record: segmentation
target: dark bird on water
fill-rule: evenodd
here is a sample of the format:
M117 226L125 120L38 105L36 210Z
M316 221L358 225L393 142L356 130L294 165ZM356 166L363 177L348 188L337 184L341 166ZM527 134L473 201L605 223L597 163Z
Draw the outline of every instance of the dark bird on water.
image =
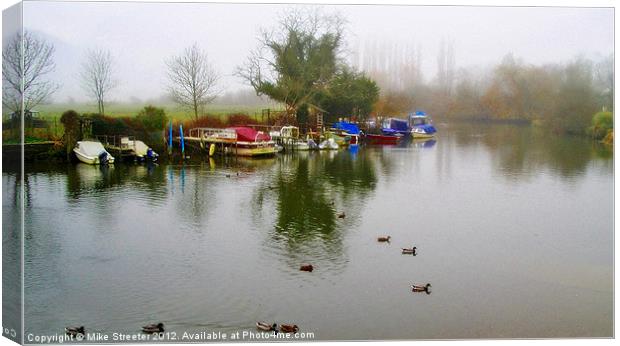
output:
M299 329L297 325L293 324L284 324L280 325L280 332L287 333L297 333Z
M390 242L391 236L381 236L377 238L378 242Z
M431 283L427 283L425 286L415 285L411 285L412 291L413 292L425 292L428 294L430 294Z
M311 272L313 271L313 266L310 264L302 264L300 267L300 271L304 271Z
M154 324L150 324L142 327L142 331L145 333L149 334L158 333L164 332L164 324L160 322L161 323Z
M268 323L262 322L256 322L256 325L257 329L264 331L277 331L277 325L278 324L274 323L270 325Z
M66 334L72 337L76 337L78 334L85 335L85 330L84 326L81 326L77 327L66 327L65 330Z
M416 256L416 251L417 247L413 246L415 247L409 248L402 248L402 254L410 255L409 254Z
M344 212L342 212L338 214L337 217L340 218L345 218L345 216L346 216Z

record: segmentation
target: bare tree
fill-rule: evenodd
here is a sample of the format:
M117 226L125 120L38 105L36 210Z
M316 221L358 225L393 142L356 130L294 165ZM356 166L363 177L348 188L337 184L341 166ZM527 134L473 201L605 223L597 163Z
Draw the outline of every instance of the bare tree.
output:
M451 96L454 87L455 79L455 60L454 43L452 40L446 41L442 39L440 43L440 47L437 59L438 66L437 73L437 83L440 91L446 96Z
M46 75L54 70L55 66L53 60L54 46L35 36L31 32L17 33L3 48L2 58L3 92L3 106L13 112L19 113L23 110L26 112L31 110L37 105L46 101L60 86L44 79Z
M90 96L96 99L98 107L99 114L104 114L106 101L110 91L118 85L118 81L114 78L114 71L113 69L114 61L110 52L106 50L98 49L96 50L90 50L87 52L86 59L82 64L82 68L80 76L82 87Z
M168 90L173 100L180 105L193 111L195 118L198 118L199 113L206 105L210 103L217 97L218 93L216 86L219 79L219 75L208 62L207 54L200 49L195 42L194 44L183 51L182 55L174 56L166 62L168 69L168 76L170 83Z

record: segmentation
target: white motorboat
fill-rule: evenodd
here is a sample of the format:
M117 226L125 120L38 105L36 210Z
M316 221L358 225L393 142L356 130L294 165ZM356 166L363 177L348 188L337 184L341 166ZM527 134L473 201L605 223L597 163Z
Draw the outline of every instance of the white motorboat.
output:
M338 150L339 148L339 146L337 142L332 138L327 138L329 139L325 140L319 144L319 149L324 150Z
M160 156L141 140L131 140L127 137L123 137L121 140L121 148L128 148L133 150L135 155L138 160L142 160L149 159L155 161Z
M96 141L78 141L74 149L73 150L77 158L82 162L89 164L109 164L114 163L114 157L108 153L100 142Z
M299 151L317 150L319 147L314 140L310 139L305 140L307 141L298 140L293 144L294 148L294 150Z

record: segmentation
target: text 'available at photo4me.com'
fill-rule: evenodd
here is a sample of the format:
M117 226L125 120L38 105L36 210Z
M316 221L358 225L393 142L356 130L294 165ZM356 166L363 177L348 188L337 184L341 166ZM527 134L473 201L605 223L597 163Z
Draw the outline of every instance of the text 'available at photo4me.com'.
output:
M316 337L314 332L280 333L274 331L266 332L246 330L229 332L213 331L203 330L205 331L181 332L164 332L156 334L113 332L109 333L91 332L83 334L72 335L60 334L39 335L31 333L26 333L24 342L28 343L39 344L80 342L97 343L122 342L126 343L141 342L151 343L158 342L193 342L200 343L204 342L247 341L277 341L312 340Z

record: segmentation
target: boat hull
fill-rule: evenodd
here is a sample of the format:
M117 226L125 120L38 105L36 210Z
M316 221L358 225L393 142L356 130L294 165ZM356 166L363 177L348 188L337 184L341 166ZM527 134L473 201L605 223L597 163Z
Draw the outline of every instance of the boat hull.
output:
M275 155L276 151L275 143L271 142L265 143L246 143L238 142L237 144L224 147L224 153L240 156L252 157L261 156L266 156Z
M293 148L293 150L300 151L306 151L311 150L310 145L306 142L300 142L302 141L294 143Z
M369 144L386 145L394 145L398 143L402 137L402 136L377 135L372 134L367 134L366 136L366 140Z
M426 139L435 137L435 133L426 133L416 132L412 132L411 134L413 139Z

